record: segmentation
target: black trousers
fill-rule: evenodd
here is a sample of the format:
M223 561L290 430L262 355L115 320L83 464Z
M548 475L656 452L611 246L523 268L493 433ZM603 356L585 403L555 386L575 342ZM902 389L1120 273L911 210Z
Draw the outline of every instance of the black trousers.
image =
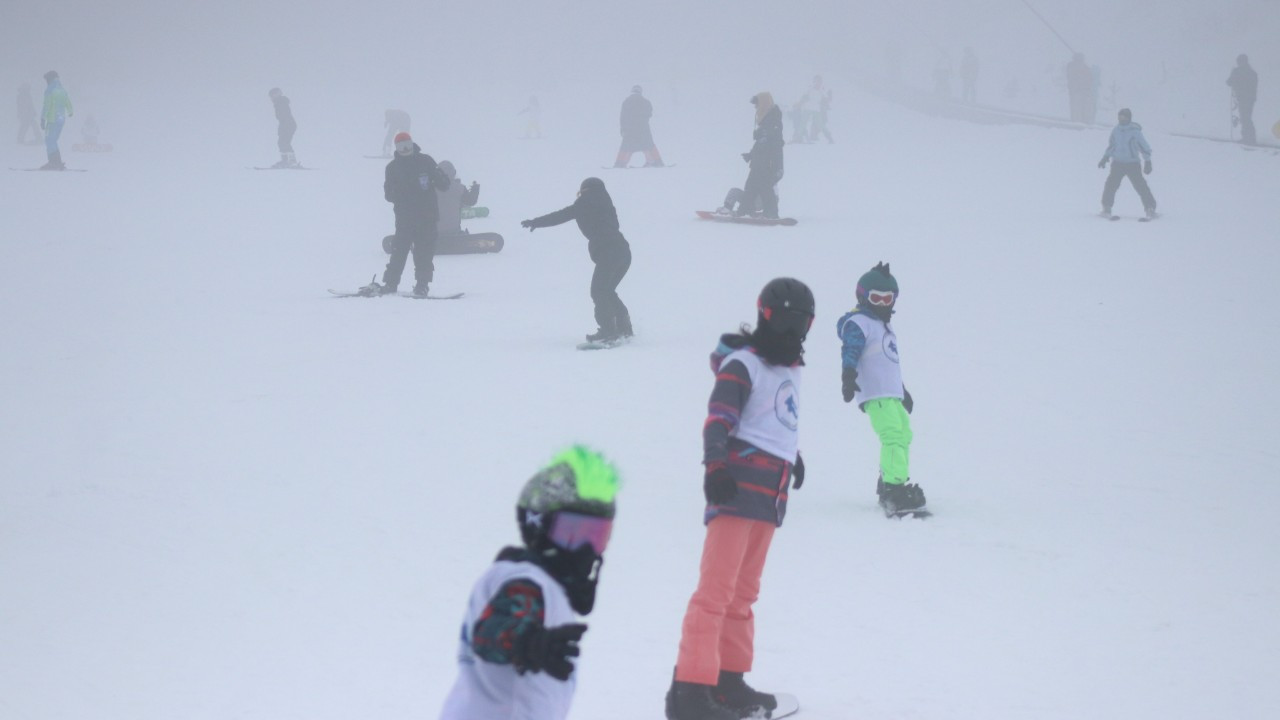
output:
M397 222L394 246L383 276L383 284L397 289L406 264L411 251L413 256L416 287L429 285L433 278L434 268L433 259L435 254L438 237L437 229L434 222L423 225Z
M781 177L773 164L763 165L759 167L753 166L750 170L744 187L739 212L752 212L757 204L762 208L765 218L779 218L778 197L773 188Z
M1113 206L1115 195L1124 177L1128 177L1130 181L1142 200L1144 209L1156 209L1156 202L1142 173L1141 162L1124 163L1112 161L1110 172L1106 180L1102 198L1102 205L1109 209Z
M594 315L600 329L627 335L632 334L632 327L628 309L621 299L616 290L628 271L632 260L629 244L624 243L621 247L608 253L597 260L591 283L591 297L594 303Z
M1241 125L1241 130L1242 142L1251 145L1256 145L1256 131L1252 117L1256 99L1243 99L1237 98L1238 113Z
M278 148L281 153L293 153L292 140L297 128L296 122L289 122L287 123L281 123L278 127Z

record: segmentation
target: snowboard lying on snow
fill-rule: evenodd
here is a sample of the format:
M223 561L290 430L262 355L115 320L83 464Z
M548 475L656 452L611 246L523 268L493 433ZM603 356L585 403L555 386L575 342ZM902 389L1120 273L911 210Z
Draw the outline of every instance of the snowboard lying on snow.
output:
M456 255L467 254L496 253L502 250L504 243L503 237L497 233L471 233L464 230L462 233L440 236L437 241L435 255ZM394 234L383 237L382 246L385 253L389 254L393 251L396 238Z
M695 211L698 217L702 219L721 222L767 226L793 226L798 224L798 220L791 218L770 218L754 215L745 215L739 216L727 213L700 210Z

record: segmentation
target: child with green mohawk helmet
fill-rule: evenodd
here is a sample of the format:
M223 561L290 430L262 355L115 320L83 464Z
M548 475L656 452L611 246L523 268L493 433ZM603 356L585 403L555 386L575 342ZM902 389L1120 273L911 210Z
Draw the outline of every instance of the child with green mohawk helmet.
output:
M441 720L471 720L510 718L533 720L562 720L568 715L576 685L572 658L579 656L578 643L588 626L578 620L593 609L600 567L612 530L618 481L617 471L602 455L582 446L573 446L557 455L525 484L515 510L524 546L504 548L473 587L462 626L458 656L459 674L442 710Z
M909 453L912 436L909 418L914 402L902 382L897 336L889 323L899 294L899 288L888 263L880 262L858 280L856 289L857 307L838 320L837 331L842 343L842 395L846 403L856 401L859 408L869 416L872 427L881 441L880 474L877 484L878 501L887 517L922 516L927 515L925 494L918 485L910 482Z

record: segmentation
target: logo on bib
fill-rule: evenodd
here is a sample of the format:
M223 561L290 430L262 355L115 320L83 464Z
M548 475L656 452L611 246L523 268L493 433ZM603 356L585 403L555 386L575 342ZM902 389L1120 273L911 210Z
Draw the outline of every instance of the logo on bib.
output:
M419 181L421 188L425 190L430 189L431 183L431 179L429 175L425 173L419 174Z
M794 383L789 380L781 384L775 397L775 413L779 421L788 429L794 431L798 426L798 396Z
M899 357L898 348L896 340L896 335L890 334L885 334L883 338L883 351L886 357L894 363L899 363Z

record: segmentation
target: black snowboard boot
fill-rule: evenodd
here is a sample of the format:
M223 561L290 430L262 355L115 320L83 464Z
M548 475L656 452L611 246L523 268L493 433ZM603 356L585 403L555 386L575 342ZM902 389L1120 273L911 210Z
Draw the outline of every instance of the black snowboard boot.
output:
M738 713L718 704L713 697L713 686L679 682L673 679L673 683L666 696L666 720L739 720Z
M588 342L604 342L615 339L617 335L616 331L608 330L601 328L595 332L587 335L585 337Z
M878 481L877 490L881 507L889 514L924 510L926 506L926 500L924 492L918 485L911 483L895 484Z
M745 683L743 673L721 671L718 683L712 695L719 704L735 712L738 718L746 718L755 715L766 716L778 706L774 695L757 691Z
M429 294L429 286L426 284L422 284L414 287L412 295L416 298L426 298Z

